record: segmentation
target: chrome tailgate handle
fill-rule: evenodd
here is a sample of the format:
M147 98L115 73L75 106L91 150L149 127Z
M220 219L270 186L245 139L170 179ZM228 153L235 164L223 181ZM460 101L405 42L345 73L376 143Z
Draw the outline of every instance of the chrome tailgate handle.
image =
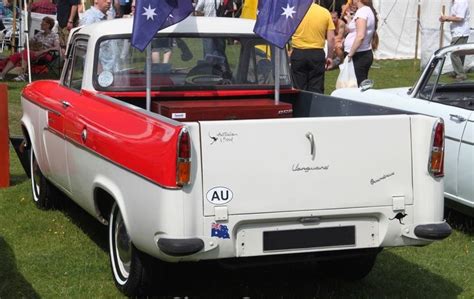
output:
M307 132L305 136L309 140L310 144L310 154L311 154L313 161L315 157L315 150L316 152L315 146L314 137L312 133L311 132Z
M463 116L455 114L450 114L450 119L453 119L457 121L462 122L466 121L466 117L465 119Z

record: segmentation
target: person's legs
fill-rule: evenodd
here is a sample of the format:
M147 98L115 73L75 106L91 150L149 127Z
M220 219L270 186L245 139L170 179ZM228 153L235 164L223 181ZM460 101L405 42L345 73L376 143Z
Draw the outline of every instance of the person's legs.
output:
M3 79L9 71L13 69L22 59L22 56L24 52L23 50L22 52L13 54L9 57L7 62L0 75L0 79L4 80Z
M3 80L8 72L16 66L11 62L13 61L9 60L8 60L0 75L0 80Z
M207 55L212 55L213 51L213 42L212 38L204 38L202 39L203 43L203 57L205 60L206 56Z
M310 91L319 93L324 94L324 87L325 65L326 59L324 50L320 49L316 49L314 50L310 50L306 51L307 60L309 64L309 68L308 85L307 90Z
M58 31L60 47L60 54L63 59L64 59L66 48L67 43L69 34L69 30L65 27L63 28L59 27Z
M462 79L466 77L464 70L463 64L464 56L462 57L453 53L451 55L451 61L453 69L454 72L457 78L461 78ZM450 45L454 45L463 44L467 43L468 37L453 37Z
M361 82L368 78L368 74L371 66L373 62L373 55L372 50L367 50L369 51L358 52L353 56L353 60L355 73L357 78L357 83L359 86Z
M306 51L294 48L292 52L291 57L291 71L293 82L295 87L302 90L307 90L308 86L308 72L307 65L305 56L305 52Z

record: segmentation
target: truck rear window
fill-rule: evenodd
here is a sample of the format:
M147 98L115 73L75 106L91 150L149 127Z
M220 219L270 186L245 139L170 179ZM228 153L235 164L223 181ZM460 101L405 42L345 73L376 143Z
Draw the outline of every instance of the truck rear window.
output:
M276 48L281 52L280 73L280 86L290 86L291 82L286 51L270 46L263 40L258 38L214 37L182 37L161 36L153 39L151 43L151 84L152 90L183 89L219 89L255 87L273 88L275 64L273 59ZM114 38L100 41L97 48L94 75L94 85L97 90L106 91L124 91L143 90L146 86L146 51L141 52L130 45L130 38Z

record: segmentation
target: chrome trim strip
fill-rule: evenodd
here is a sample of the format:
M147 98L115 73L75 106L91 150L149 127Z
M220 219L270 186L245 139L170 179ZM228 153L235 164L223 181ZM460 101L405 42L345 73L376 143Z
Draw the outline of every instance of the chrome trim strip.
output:
M164 189L171 190L179 190L183 188L179 187L170 187L164 186L154 181L149 178L130 169L94 151L89 148L82 145L70 138L61 136L54 131L48 128L44 129L47 130L52 133L56 135L75 146L83 149L101 159L109 162L122 169L126 171L134 174L146 180L151 183L160 187Z
M445 136L445 139L448 139L456 142L460 142L461 140L460 139L447 136Z
M474 146L474 142L464 141L466 140L460 140L460 139L447 136L445 136L445 139L448 139L456 142L460 142L465 144Z

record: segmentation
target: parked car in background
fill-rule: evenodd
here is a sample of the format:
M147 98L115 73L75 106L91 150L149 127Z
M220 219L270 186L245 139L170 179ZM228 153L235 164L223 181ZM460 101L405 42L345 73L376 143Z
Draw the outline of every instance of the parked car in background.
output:
M370 84L358 89L339 89L334 91L332 95L360 102L369 103L443 118L446 126L445 157L445 195L447 205L474 217L474 67L474 43L450 46L437 50L432 57L413 87L396 88L379 90L371 89ZM451 55L459 55L463 58L467 78L463 80L457 80L452 72L450 59Z

